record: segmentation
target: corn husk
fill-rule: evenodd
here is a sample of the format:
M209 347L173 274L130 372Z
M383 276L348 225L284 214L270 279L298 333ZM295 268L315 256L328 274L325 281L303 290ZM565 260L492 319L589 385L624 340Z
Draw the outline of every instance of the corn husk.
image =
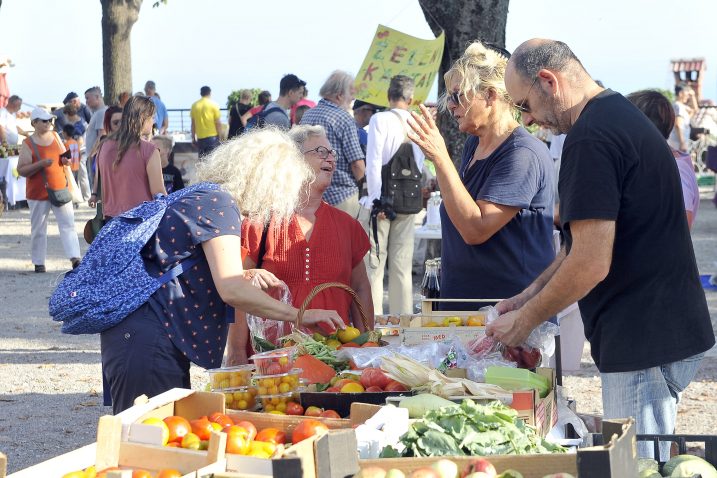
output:
M476 399L491 399L507 401L511 399L512 394L501 387L489 384L475 382L467 379L447 377L440 372L404 355L397 353L382 357L381 368L390 378L399 382L414 390L421 392L429 392L445 398L452 397L469 396Z

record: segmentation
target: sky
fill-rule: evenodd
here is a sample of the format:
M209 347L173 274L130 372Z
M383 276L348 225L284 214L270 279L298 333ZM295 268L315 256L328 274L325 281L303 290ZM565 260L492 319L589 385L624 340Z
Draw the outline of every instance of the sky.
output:
M267 88L277 97L279 80L285 73L294 73L307 82L310 98L316 100L320 86L334 68L357 73L379 23L420 38L433 38L417 0L364 0L358 3L341 0L308 0L293 2L286 0L169 0L167 4L153 9L154 0L145 0L132 33L133 90L141 90L146 80L153 79L167 108L189 108L198 97L200 86L211 85L214 100L223 106L230 91L243 88ZM717 17L717 2L710 0L603 0L595 3L582 0L511 0L507 24L506 47L510 52L523 41L535 37L555 38L568 43L591 75L606 85L624 94L648 87L671 89L674 84L670 66L671 58L705 57L708 66L702 97L717 99L717 42L707 22ZM7 75L11 93L19 94L29 104L59 103L70 90L82 94L89 86L102 85L101 5L99 0L3 0L0 10L0 57L10 57L16 65ZM430 100L437 95L434 87Z

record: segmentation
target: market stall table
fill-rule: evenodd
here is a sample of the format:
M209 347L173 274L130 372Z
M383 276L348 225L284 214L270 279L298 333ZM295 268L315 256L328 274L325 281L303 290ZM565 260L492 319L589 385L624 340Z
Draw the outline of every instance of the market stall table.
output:
M0 178L4 177L6 182L5 196L8 204L14 206L17 202L26 200L26 179L14 173L17 167L19 156L12 156L5 158L0 158Z

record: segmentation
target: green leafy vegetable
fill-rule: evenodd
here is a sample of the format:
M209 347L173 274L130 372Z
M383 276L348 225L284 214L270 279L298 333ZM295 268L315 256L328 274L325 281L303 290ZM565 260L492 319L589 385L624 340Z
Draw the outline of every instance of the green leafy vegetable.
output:
M540 437L532 427L528 426L517 416L517 412L497 401L484 405L477 404L470 400L464 400L460 407L448 407L429 411L419 420L411 424L407 433L401 437L398 448L386 447L382 452L381 457L443 456L517 454L565 452L563 447L549 443Z

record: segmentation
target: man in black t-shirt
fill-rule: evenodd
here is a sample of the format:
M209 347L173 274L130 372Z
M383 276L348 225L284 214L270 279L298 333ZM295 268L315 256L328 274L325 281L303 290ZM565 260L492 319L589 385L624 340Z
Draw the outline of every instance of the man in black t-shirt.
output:
M693 378L703 353L714 345L715 339L685 217L679 175L671 152L655 126L621 95L596 85L567 45L558 41L535 39L518 46L506 69L505 84L528 126L533 123L550 128L555 134L566 133L559 178L560 218L567 244L552 264L524 292L497 305L501 317L487 327L487 333L508 345L520 345L534 328L578 299L586 333L602 381L604 414L606 418L637 417L638 433L674 433L678 397ZM639 449L641 457L652 455L646 446ZM669 450L660 451L664 461Z

